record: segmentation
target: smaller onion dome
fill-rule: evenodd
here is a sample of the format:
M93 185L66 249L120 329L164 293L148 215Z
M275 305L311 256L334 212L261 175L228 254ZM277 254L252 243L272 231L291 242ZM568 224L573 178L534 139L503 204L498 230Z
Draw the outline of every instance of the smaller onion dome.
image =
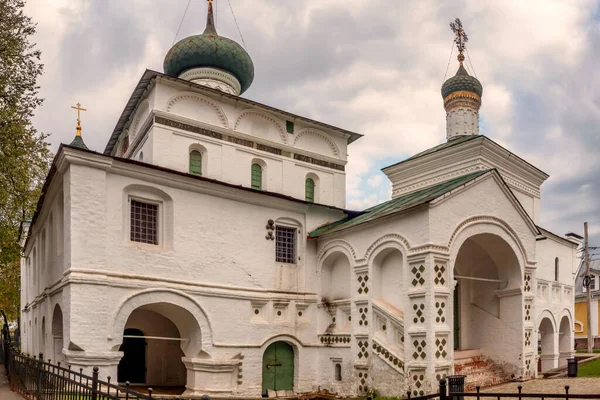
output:
M464 67L461 63L457 72L455 76L448 79L443 85L441 90L442 96L445 99L449 95L455 92L463 91L475 93L480 97L482 96L483 89L482 85L478 79L472 76L470 76Z
M232 86L238 86L239 95L249 88L254 78L254 67L251 57L238 43L228 38L218 35L215 28L211 1L208 5L207 25L204 32L200 35L190 36L179 41L170 49L165 58L163 67L165 74L175 77L179 77L187 71L198 69L216 69L231 75L237 80ZM225 83L232 84L229 80L225 78Z
M80 115L80 111L87 111L87 109L83 108L82 108L80 103L76 103L78 104L75 106L71 106L71 108L75 109L78 111L76 131L76 135L75 137L69 145L69 146L83 149L88 150L89 150L87 146L85 144L82 137L82 131Z

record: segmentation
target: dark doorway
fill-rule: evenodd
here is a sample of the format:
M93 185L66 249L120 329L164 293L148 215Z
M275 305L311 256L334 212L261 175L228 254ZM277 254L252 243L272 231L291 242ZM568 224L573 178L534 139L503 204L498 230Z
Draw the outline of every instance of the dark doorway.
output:
M294 364L294 350L289 344L280 341L270 344L265 351L263 357L263 381L262 386L263 396L268 395L268 390L293 390Z
M124 337L123 342L119 349L124 354L118 365L118 382L123 383L127 382L132 383L146 383L146 340L143 338L144 334L141 330L127 328L124 332L124 336L143 336L139 338Z
M454 339L454 350L460 349L460 316L460 284L461 283L457 282L454 290L453 299L453 310L454 316L453 314L454 322L453 320L454 328L454 333L453 331Z

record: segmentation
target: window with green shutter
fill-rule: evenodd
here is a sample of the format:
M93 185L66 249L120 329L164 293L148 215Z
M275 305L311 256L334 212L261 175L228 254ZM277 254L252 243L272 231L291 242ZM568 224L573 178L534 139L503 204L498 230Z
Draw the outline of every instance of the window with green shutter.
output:
M315 184L313 179L311 178L307 178L305 182L305 200L310 202L314 202L314 194Z
M201 176L202 174L202 155L199 151L195 150L194 150L190 152L189 163L189 173L193 175L196 175Z
M251 171L251 187L254 189L262 190L262 167L258 164L252 164Z

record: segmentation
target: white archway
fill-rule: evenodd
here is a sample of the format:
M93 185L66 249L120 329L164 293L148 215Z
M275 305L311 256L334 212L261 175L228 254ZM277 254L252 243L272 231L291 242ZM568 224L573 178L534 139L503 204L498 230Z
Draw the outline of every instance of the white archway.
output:
M496 218L478 217L466 221L459 225L449 240L450 254L449 264L455 284L452 306L454 317L451 321L455 332L451 337L455 349L479 349L484 354L497 360L512 364L521 357L524 331L524 318L531 318L531 314L525 315L532 305L526 304L520 291L526 257L522 244L509 227ZM508 326L521 328L507 330ZM496 332L504 332L500 336Z
M561 317L559 321L558 336L559 366L567 365L567 359L571 357L574 351L574 326L571 314L570 314L569 310L564 310Z
M539 344L535 347L541 352L540 356L541 362L541 373L558 367L557 327L554 315L548 310L543 310L539 317L537 325L538 329L538 336L536 342Z

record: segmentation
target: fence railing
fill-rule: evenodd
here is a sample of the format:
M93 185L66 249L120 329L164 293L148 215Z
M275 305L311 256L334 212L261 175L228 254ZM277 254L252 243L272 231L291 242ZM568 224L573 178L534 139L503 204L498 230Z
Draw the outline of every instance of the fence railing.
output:
M45 361L42 354L38 357L31 357L22 353L6 341L3 346L4 363L8 374L9 383L12 390L29 400L152 400L152 389L148 389L149 395L142 394L131 390L126 382L125 387L112 383L110 377L104 382L98 378L98 368L94 366L92 376L84 374L82 369L75 371L69 366L63 366L59 363L55 364Z
M522 391L522 386L517 387L518 393L508 393L486 392L482 392L479 386L476 387L476 392L454 392L450 391L445 379L441 379L439 383L439 389L438 393L416 397L411 397L411 392L407 392L407 399L416 400L428 400L432 399L447 400L462 400L466 398L473 398L479 400L485 400L492 399L496 400L509 399L537 400L554 399L600 399L600 393L596 394L579 394L569 393L570 388L567 384L564 388L564 393L527 393Z

